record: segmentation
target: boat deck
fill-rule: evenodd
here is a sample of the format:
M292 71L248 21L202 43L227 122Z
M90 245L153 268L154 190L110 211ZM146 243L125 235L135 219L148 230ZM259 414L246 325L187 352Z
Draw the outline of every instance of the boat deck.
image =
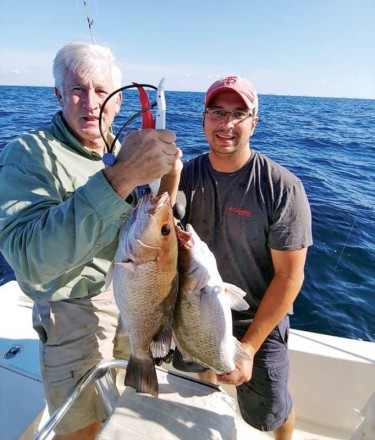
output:
M351 432L347 430L343 430L338 428L334 428L326 427L302 420L298 418L298 414L296 414L296 425L293 437L293 440L349 440L351 437ZM261 432L253 428L243 420L239 412L238 406L236 407L235 421L237 434L237 440L261 440L274 439L274 436L272 432ZM234 386L223 386L223 388L231 397L235 398L236 391ZM175 371L173 367L169 365L162 365L167 369ZM193 374L183 373L191 376L195 377ZM358 417L358 422L361 420Z

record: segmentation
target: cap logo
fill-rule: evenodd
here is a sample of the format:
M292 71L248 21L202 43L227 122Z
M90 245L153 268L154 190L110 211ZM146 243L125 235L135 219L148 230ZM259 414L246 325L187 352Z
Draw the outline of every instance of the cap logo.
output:
M230 76L223 79L223 85L225 86L229 86L235 84L237 81L237 77L233 76Z

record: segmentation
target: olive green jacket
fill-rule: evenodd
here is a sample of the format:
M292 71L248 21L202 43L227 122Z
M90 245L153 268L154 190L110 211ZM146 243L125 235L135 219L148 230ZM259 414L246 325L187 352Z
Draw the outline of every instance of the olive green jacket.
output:
M79 298L99 293L104 287L105 277L117 247L119 229L132 210L136 201L134 192L131 205L119 197L109 184L102 171L104 166L98 154L83 146L68 129L60 111L53 118L50 127L29 132L9 143L0 154L0 250L13 269L22 290L34 300L58 300L70 298Z

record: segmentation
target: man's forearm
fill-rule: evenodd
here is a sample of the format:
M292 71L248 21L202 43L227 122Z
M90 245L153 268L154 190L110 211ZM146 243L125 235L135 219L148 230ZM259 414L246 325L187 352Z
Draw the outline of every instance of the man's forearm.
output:
M303 279L286 278L276 275L272 281L263 298L256 314L249 328L241 342L246 345L250 346L254 352L257 352L265 340L278 323L289 311L302 286Z

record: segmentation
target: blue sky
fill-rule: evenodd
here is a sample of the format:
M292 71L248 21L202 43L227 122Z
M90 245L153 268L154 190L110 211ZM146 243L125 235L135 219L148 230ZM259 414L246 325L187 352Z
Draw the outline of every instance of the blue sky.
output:
M252 81L260 94L273 94L365 98L375 99L375 0L152 0L86 0L90 18L94 20L92 30L96 43L108 45L116 55L124 74L124 85L134 81L156 84L165 76L166 90L204 91L215 79L228 74L238 74L246 77ZM53 86L51 68L53 59L58 49L68 41L91 41L83 0L0 0L0 85L22 85Z

